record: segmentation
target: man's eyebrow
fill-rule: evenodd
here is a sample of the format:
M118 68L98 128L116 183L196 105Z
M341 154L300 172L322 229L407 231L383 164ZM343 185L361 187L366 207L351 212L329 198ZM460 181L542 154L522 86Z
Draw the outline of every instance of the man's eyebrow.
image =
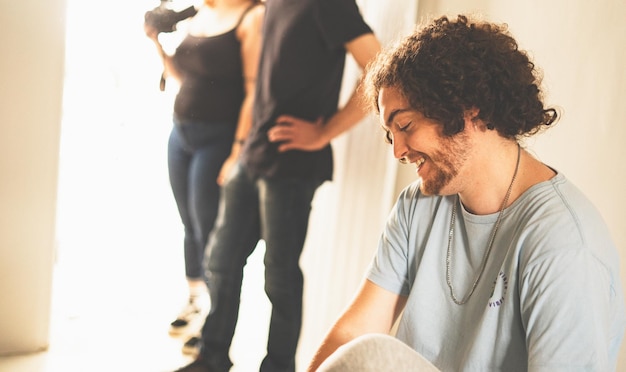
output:
M402 113L411 111L410 109L406 108L404 109L397 109L392 111L388 117L384 126L388 128L392 126L391 125L394 119L397 115Z

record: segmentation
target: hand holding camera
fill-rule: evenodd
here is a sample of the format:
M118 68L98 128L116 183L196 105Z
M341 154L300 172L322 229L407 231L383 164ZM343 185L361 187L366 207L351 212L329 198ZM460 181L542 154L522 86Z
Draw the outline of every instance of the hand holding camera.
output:
M197 11L193 5L181 11L177 11L170 9L166 6L167 0L161 0L161 4L155 8L146 12L145 15L145 23L146 33L150 36L150 29L157 34L163 32L172 32L176 30L176 24L181 21L195 15Z

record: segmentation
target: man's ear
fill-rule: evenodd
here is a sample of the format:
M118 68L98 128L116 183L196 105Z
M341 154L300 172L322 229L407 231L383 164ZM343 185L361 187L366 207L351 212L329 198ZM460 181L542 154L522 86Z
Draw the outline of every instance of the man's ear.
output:
M471 128L469 127L476 129L485 128L482 122L479 118L478 120L478 115L480 111L479 109L475 107L471 107L471 108L465 110L463 115L465 124L465 128Z
M480 111L479 109L475 107L471 107L471 108L465 110L464 113L464 119L466 122L475 122L477 119L478 115Z

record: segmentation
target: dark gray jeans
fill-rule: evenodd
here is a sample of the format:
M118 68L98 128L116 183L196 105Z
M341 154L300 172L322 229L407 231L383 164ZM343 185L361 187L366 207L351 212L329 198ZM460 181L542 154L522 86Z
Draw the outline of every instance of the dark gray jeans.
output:
M261 238L265 241L266 251L264 259L265 271L265 291L272 305L267 352L261 366L261 371L295 371L295 355L301 327L303 278L299 263L306 235L313 196L321 182L315 180L250 178L241 165L238 165L228 179L222 190L221 203L217 221L205 253L206 278L211 300L211 308L202 330L202 340L201 357L211 365L214 371L228 371L232 364L228 355L238 316L243 270L247 259Z

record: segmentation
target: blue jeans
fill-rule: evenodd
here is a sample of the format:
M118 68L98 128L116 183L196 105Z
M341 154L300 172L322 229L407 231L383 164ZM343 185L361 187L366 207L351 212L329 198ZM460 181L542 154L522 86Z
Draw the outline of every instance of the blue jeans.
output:
M182 123L176 119L168 141L168 166L170 183L177 206L184 228L184 246L185 272L188 279L203 279L203 268L202 263L209 233L213 228L219 206L220 188L216 182L221 166L230 153L236 125L232 123L224 124L193 122Z
M265 241L266 251L264 259L265 271L265 291L272 305L267 352L261 366L261 371L295 371L295 355L301 327L303 278L299 263L307 231L311 204L315 191L322 182L314 180L250 178L242 166L238 165L233 171L223 189L219 216L207 247L205 261L207 282L211 299L211 308L202 330L202 341L201 356L216 371L228 371L232 365L229 352L238 317L243 271L247 259L261 238Z

